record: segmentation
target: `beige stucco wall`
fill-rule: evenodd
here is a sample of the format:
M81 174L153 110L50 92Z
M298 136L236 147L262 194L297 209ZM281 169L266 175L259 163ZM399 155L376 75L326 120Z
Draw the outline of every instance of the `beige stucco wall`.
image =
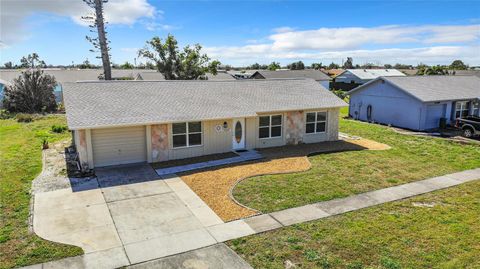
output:
M283 125L282 126L282 136L277 138L265 139L258 138L259 122L259 117L246 118L245 123L246 145L246 149L262 148L280 146L288 144L311 143L315 143L325 141L333 141L338 139L338 126L339 108L322 110L294 111L268 114L266 113L261 115L273 115L282 114ZM187 158L218 153L228 152L232 150L232 119L208 121L203 122L202 145L185 148L172 148L172 124L163 124L147 126L146 130L148 162L155 162ZM90 130L75 130L74 137L81 164L84 169L93 167L92 157L88 154L92 152L91 145ZM327 129L325 133L311 134L305 134L305 128L306 112L311 111L328 111L327 118ZM223 128L224 122L227 122L228 128Z
M224 120L208 121L203 122L202 144L201 146L197 146L182 148L173 148L172 135L167 136L169 140L168 155L168 159L170 160L188 158L204 155L206 155L227 152L232 150L232 119L228 119ZM172 125L168 123L168 133L171 134ZM228 127L223 129L224 122L227 122ZM217 131L217 126L221 127Z
M253 131L248 132L249 125L247 123L247 145L250 145L250 148L263 148L280 146L289 144L308 143L316 143L326 141L333 141L338 140L338 126L339 108L334 108L330 109L311 110L301 111L293 111L281 113L263 114L261 115L273 115L282 114L283 126L282 133L282 137L263 139L258 138L259 118L255 118L249 121L250 125L254 124ZM305 134L305 130L306 112L313 112L315 111L327 111L327 129L325 133Z

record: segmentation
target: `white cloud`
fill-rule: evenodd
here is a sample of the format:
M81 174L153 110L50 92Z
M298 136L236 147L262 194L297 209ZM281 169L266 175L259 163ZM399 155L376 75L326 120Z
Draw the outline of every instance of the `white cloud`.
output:
M357 48L364 45L381 44L415 43L419 42L426 43L453 43L474 41L480 39L480 25L440 26L399 26L393 25L368 28L358 27L332 28L322 28L314 30L281 32L274 34L269 37L273 44L272 48L278 50L287 50L310 49L320 50L339 49L337 50Z
M37 0L33 1L23 0L2 0L0 12L0 44L9 45L29 38L29 32L25 23L25 19L33 14L40 13L47 13L56 15L70 17L74 22L84 25L86 24L81 20L81 16L92 14L92 10L82 0ZM163 13L157 10L145 0L111 0L104 5L106 21L110 24L116 24L131 25L142 18L149 18L153 19L157 16Z
M268 36L267 40L261 43L251 44L244 46L220 46L204 48L210 57L217 58L225 62L255 62L260 61L267 62L275 60L286 62L299 59L321 61L334 61L339 62L347 57L354 57L358 63L371 62L386 62L391 63L398 62L415 64L420 62L431 63L444 63L457 58L462 59L469 63L480 64L480 24L472 25L454 25L440 26L436 25L406 26L392 25L368 28L357 27L335 28L322 28L314 30L297 31L292 28L283 27L274 29L274 34Z
M143 23L146 29L150 31L170 31L178 29L180 29L180 27L172 25L158 23L153 21L149 21Z

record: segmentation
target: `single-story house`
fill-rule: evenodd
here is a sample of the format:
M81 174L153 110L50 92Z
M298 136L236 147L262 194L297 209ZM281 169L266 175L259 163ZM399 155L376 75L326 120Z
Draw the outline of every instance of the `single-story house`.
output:
M363 84L379 77L403 76L407 76L405 74L395 69L347 69L343 72L334 78L336 82L348 83Z
M157 162L239 150L280 146L289 144L310 143L338 140L338 131L339 109L347 104L311 79L283 79L281 80L253 80L211 81L207 80L177 81L104 81L64 83L64 97L68 128L72 130L82 169L113 165L142 162Z
M250 79L271 79L294 78L307 78L312 79L316 81L321 84L324 88L329 89L329 85L331 78L326 74L319 70L311 69L306 69L302 70L278 70L274 71L266 70L259 70L253 73Z
M344 69L321 69L322 72L333 78L344 72Z
M54 89L55 98L57 103L61 103L63 99L62 84L67 82L86 81L97 80L102 79L103 69L71 69L49 68L42 69L44 73L55 77L58 84ZM154 70L134 69L112 69L112 77L118 79L141 79L148 76L149 81L155 79L155 80L164 79L162 74ZM3 100L3 90L4 84L2 81L10 82L11 85L14 79L18 78L25 69L5 69L0 71L0 101Z
M144 71L139 71L136 75L134 79L137 80L165 80L165 78L163 74L155 70L146 70Z
M376 122L414 130L427 130L439 127L441 117L445 119L447 124L452 124L456 118L472 115L480 116L480 78L473 76L409 76L407 77L380 77L354 89L349 92L350 97L349 114L352 118L364 121Z
M206 73L205 75L208 81L209 80L236 80L236 78L232 75L228 73L225 71L218 71L216 75L214 75L211 73Z
M462 76L466 75L471 76L475 76L480 77L480 70L449 70L449 74L452 75L462 75Z

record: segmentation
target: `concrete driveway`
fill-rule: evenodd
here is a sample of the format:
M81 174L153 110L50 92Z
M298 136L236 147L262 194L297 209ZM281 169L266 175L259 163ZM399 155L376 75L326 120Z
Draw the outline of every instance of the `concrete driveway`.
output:
M212 245L229 238L222 229L223 222L178 176L161 180L149 165L137 165L100 169L96 171L98 187L92 189L92 183L83 191L74 191L70 188L35 194L34 213L34 231L40 236L48 240L80 246L84 249L86 256L91 255L102 256L103 260L99 259L100 264L90 265L98 268L102 267L109 268L138 263ZM234 224L233 227L237 234L252 234L253 232L248 225Z

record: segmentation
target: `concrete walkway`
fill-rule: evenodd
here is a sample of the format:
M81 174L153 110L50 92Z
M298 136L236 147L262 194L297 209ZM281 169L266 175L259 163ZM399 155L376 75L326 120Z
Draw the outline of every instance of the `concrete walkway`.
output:
M221 166L243 162L261 159L263 155L254 150L250 150L242 152L236 152L239 156L210 161L190 164L177 166L173 167L156 169L156 171L159 176L163 176L196 170L214 167Z
M188 187L180 178L174 176L161 182L165 183L171 191L167 197L149 193L153 189L159 191L164 187L140 185L142 190L146 192L143 197L137 197L142 191L134 190L128 184L123 191L114 190L124 194L114 196L126 198L109 202L109 195L98 196L95 200L89 200L89 207L94 208L93 215L84 220L74 218L68 221L73 228L91 224L95 225L91 235L80 229L78 234L72 235L65 230L51 232L60 235L65 235L67 239L87 237L92 240L105 241L101 243L82 245L87 251L89 246L100 250L87 252L85 255L48 263L35 268L110 268L139 263L202 248L222 242L295 224L319 219L384 203L402 199L462 184L480 178L480 168L478 168L392 187L319 203L312 204L256 216L226 223L216 220L204 203ZM60 194L54 194L51 200L45 200L44 204L71 212L68 204L81 203L83 197L58 200L53 197L64 197ZM118 235L106 240L102 236L114 226ZM105 217L105 206L109 209L112 220ZM44 220L45 224L54 225L58 220ZM43 227L43 232L49 232L57 228ZM171 213L166 213L168 208L172 209ZM103 196L107 205L102 204ZM140 199L154 200L144 202ZM172 195L179 198L173 200ZM39 212L47 212L41 208ZM100 232L95 232L97 227ZM82 224L73 223L78 221ZM117 248L119 238L120 244Z

